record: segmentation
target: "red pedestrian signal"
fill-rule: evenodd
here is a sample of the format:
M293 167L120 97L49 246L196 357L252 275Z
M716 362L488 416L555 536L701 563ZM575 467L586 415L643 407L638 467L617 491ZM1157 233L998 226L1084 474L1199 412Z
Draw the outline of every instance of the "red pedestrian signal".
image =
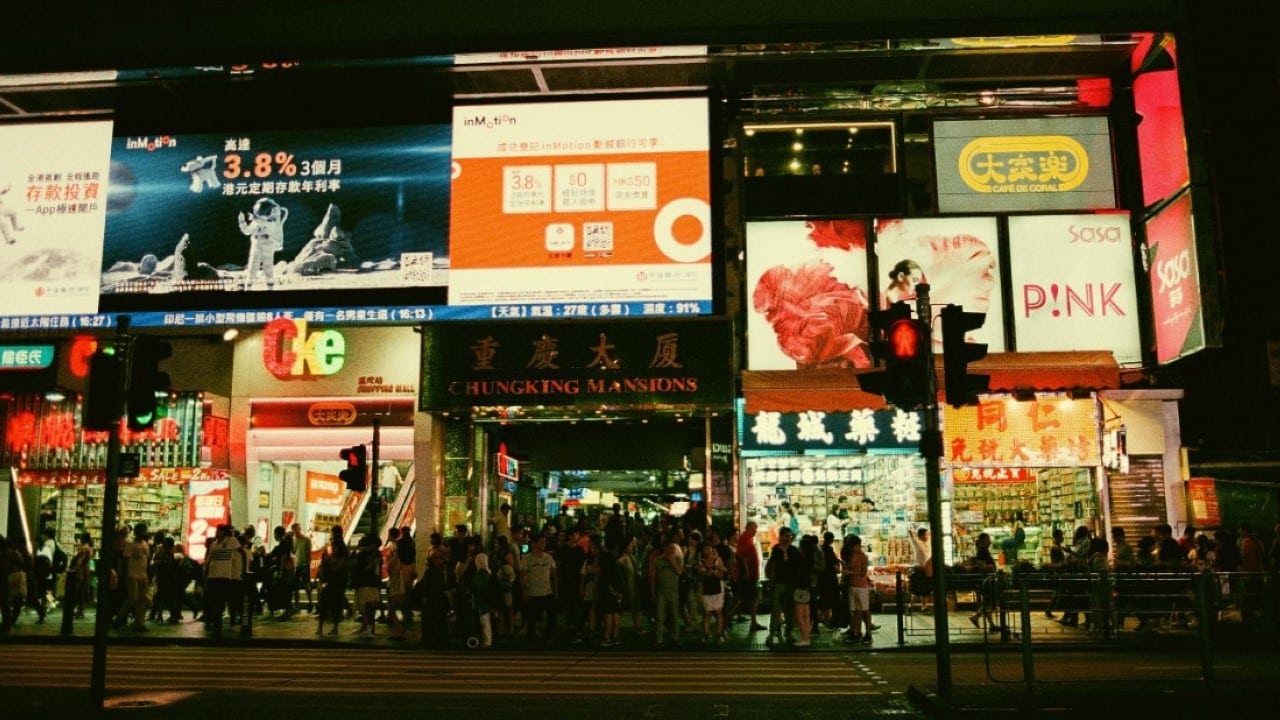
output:
M858 374L859 385L866 391L884 396L887 402L901 409L910 410L932 404L933 373L928 325L912 317L910 306L900 301L883 311L872 312L869 317L873 333L872 354L884 363L884 370Z
M887 348L889 357L898 362L910 362L919 360L924 353L923 343L925 342L923 330L919 322L910 318L900 318L892 322L888 329L887 336Z
M347 462L347 466L339 472L339 478L344 481L348 489L354 492L364 492L367 487L368 470L366 460L366 450L363 444L341 449L338 456Z

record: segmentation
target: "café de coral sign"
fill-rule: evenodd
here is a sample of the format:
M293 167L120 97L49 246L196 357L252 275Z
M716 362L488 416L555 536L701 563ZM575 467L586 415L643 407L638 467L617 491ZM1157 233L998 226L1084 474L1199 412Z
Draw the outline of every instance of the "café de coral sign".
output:
M1075 399L1057 396L1037 396L1034 400L1020 401L1012 397L984 396L978 405L955 408L948 405L943 407L943 428L944 448L942 462L949 467L1037 467L1098 465L1101 459L1097 401L1093 399Z

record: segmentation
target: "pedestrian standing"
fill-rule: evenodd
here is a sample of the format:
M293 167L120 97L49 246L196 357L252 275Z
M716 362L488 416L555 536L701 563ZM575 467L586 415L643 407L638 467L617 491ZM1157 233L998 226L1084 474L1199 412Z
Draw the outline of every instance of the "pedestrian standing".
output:
M669 634L672 645L678 645L681 628L680 619L680 578L684 571L684 563L678 546L671 535L664 535L660 541L659 549L652 554L649 575L649 588L656 611L655 636L655 647L663 648L665 639Z
M331 531L331 536L321 561L319 576L319 609L316 635L323 635L326 620L333 624L328 634L336 636L343 615L346 597L346 590L349 572L349 552L344 539L341 526L334 526Z

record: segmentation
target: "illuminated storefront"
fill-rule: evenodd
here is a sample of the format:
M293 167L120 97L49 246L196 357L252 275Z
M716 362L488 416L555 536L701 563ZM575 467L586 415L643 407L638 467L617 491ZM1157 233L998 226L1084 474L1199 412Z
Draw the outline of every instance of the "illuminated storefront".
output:
M377 497L379 533L388 527L414 523L417 511L414 466L414 398L417 388L418 335L410 328L337 328L290 320L277 320L236 340L231 403L232 463L237 475L246 480L232 491L235 518L247 518L261 537L268 538L274 526L299 524L312 535L317 560L332 525L341 525L349 538L369 503ZM371 473L376 478L377 492L350 492L337 473L347 465L338 452L353 445L366 445Z

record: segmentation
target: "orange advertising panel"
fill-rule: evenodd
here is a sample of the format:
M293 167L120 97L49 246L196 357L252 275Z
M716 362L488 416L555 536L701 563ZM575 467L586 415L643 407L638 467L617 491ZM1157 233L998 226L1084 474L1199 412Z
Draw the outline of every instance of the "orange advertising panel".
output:
M455 107L451 199L449 304L454 305L597 302L656 303L641 311L657 314L677 312L661 302L693 302L686 311L697 312L711 299L711 229L707 100L702 97Z
M344 483L335 475L310 471L306 471L305 497L308 504L342 505L343 500Z
M1188 482L1188 493L1190 500L1192 517L1197 527L1220 527L1222 523L1216 488L1216 481L1212 478L1191 478Z
M1063 396L1036 396L1034 400L1020 401L1012 397L984 397L978 405L955 408L948 405L943 407L944 464L954 467L1028 467L1097 465L1100 460L1100 442L1097 401L1093 399L1073 399Z

